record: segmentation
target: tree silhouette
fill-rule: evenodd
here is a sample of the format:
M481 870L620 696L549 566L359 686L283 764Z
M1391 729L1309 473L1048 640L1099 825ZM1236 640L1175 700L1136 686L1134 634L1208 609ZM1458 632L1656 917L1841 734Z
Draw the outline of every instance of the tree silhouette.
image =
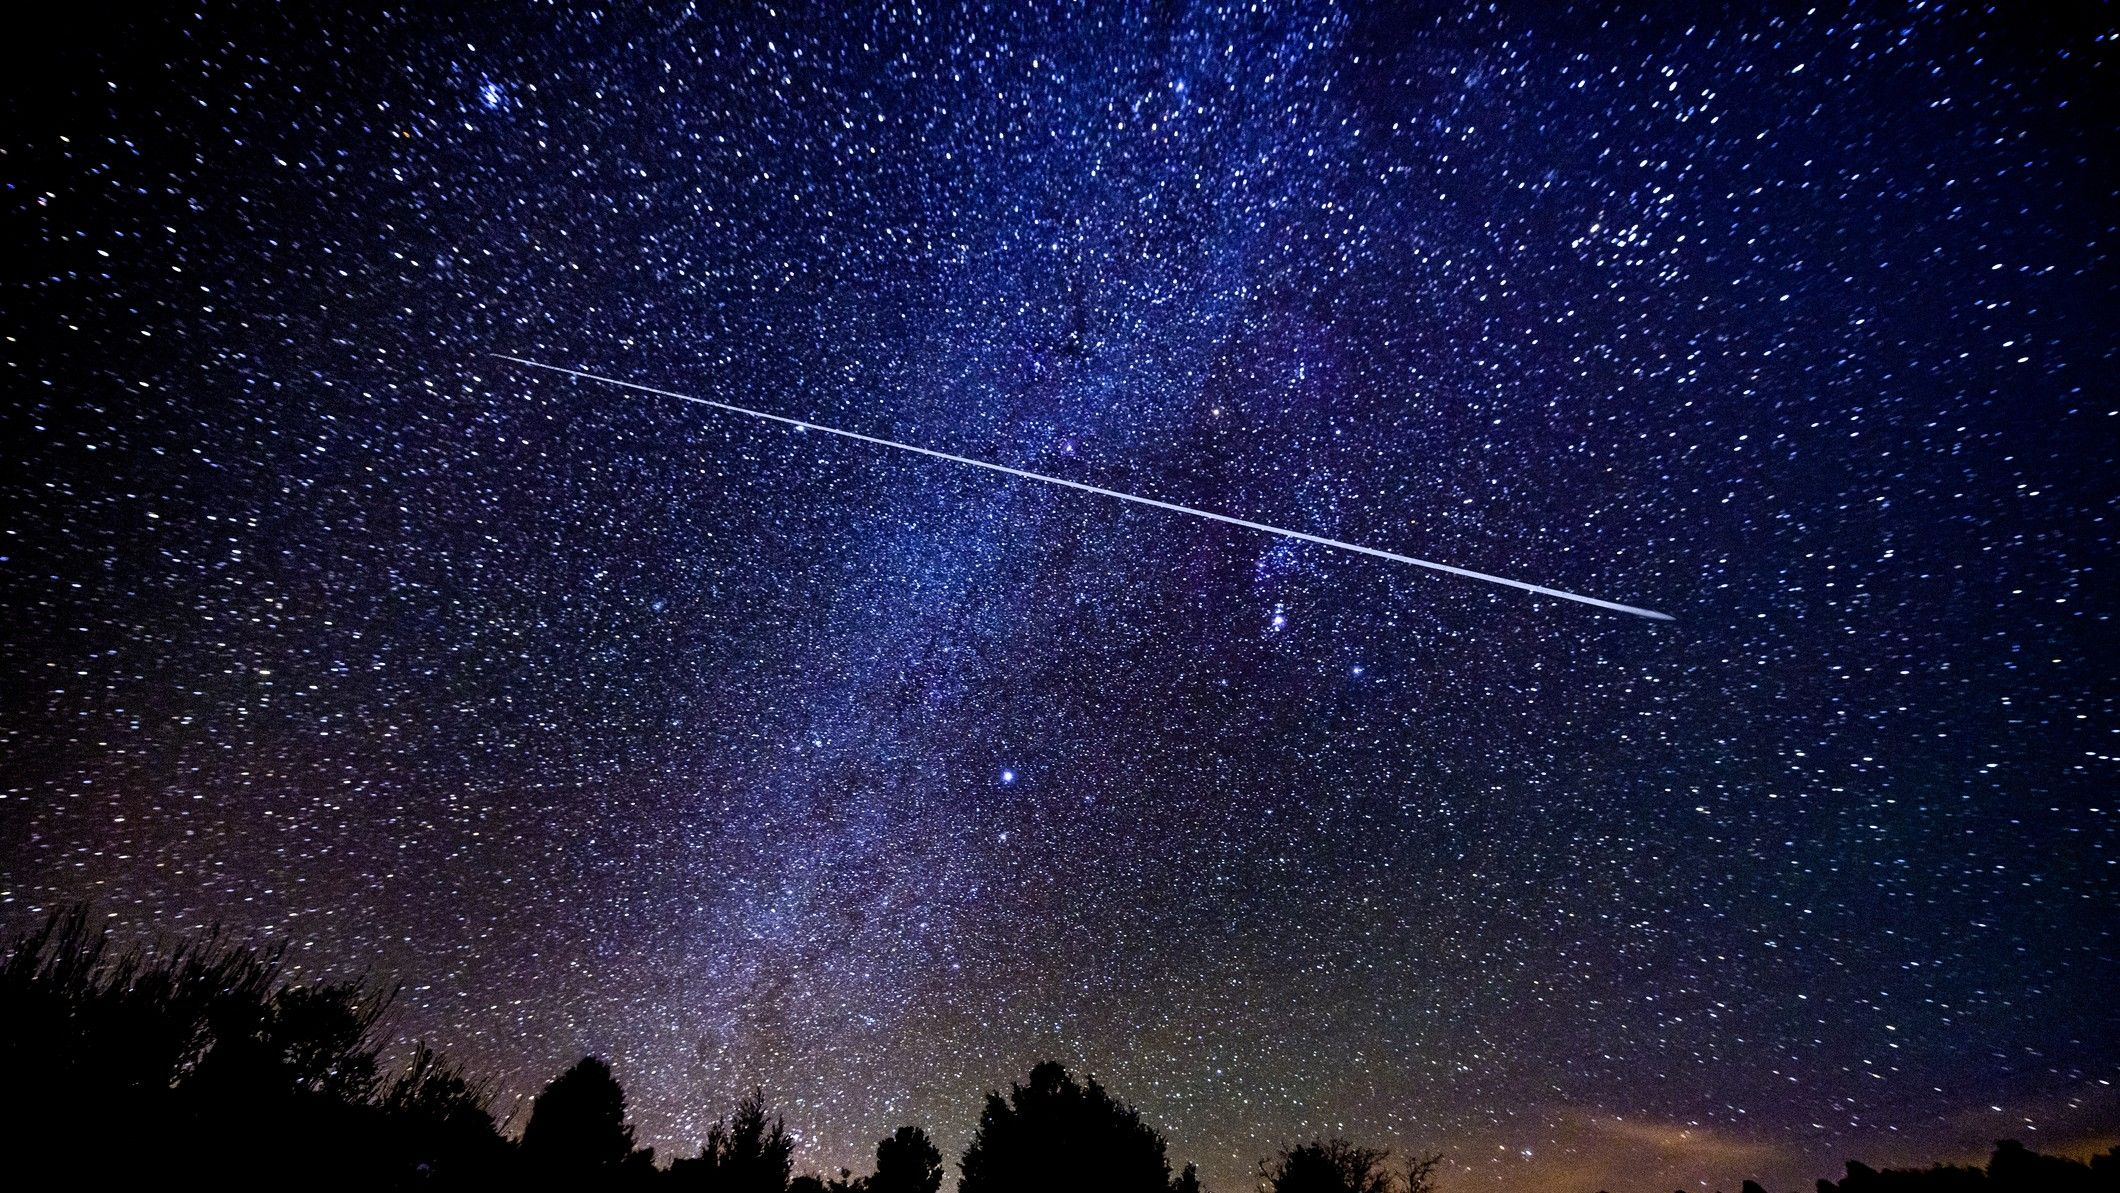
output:
M1443 1160L1439 1154L1420 1154L1409 1160L1403 1175L1395 1179L1389 1166L1389 1151L1361 1147L1341 1138L1315 1140L1286 1150L1260 1164L1262 1181L1273 1193L1400 1193L1432 1193L1434 1173Z
M282 979L280 949L243 947L214 933L122 951L77 908L54 914L0 957L0 1071L8 1084L0 1120L0 1175L10 1188L287 1185L351 1193L525 1186L593 1190L673 1189L718 1193L941 1193L943 1159L925 1130L906 1125L879 1142L873 1176L790 1179L793 1141L756 1089L711 1130L700 1154L657 1172L651 1149L635 1148L623 1091L604 1061L585 1056L536 1097L519 1145L502 1139L488 1110L489 1092L421 1043L401 1068L384 1062L377 1038L393 992L364 982L296 983ZM1093 1080L1079 1082L1060 1063L1043 1062L1005 1097L991 1093L963 1158L960 1193L1200 1193L1194 1167L1171 1178L1163 1138ZM2081 1163L1999 1142L1986 1166L1879 1171L1851 1160L1841 1181L1819 1180L1819 1193L2120 1193L2120 1153L2109 1151ZM1274 1193L1430 1193L1440 1156L1423 1155L1394 1170L1386 1153L1338 1139L1313 1140L1261 1161L1262 1184Z
M625 1093L604 1060L587 1055L551 1082L537 1097L521 1139L521 1152L535 1179L550 1183L584 1182L615 1174L634 1152L634 1132L626 1120Z
M2120 1188L2120 1149L2108 1150L2087 1163L2036 1153L2011 1140L1997 1143L1986 1168L1938 1166L1923 1170L1877 1170L1849 1160L1845 1177L1840 1181L1818 1180L1818 1193L2107 1193Z
M754 1089L739 1105L732 1117L713 1125L698 1157L676 1160L668 1170L675 1188L709 1190L713 1193L786 1193L790 1183L793 1143L779 1117L768 1121L762 1090Z
M1118 1193L1167 1193L1170 1177L1165 1141L1131 1108L1113 1099L1094 1079L1080 1085L1060 1063L1047 1061L1032 1069L1027 1084L1013 1086L1008 1099L990 1092L973 1138L960 1162L963 1175L958 1193L1040 1193L1044 1191L1095 1189Z
M903 1126L878 1143L876 1150L876 1171L864 1184L865 1193L938 1193L944 1178L942 1156L923 1129L916 1126Z
M1262 1163L1262 1176L1272 1193L1392 1193L1390 1173L1386 1167L1387 1152L1358 1146L1342 1138L1316 1140L1287 1149L1271 1160Z
M1432 1193L1435 1187L1434 1176L1436 1169L1440 1167L1443 1157L1440 1153L1426 1153L1414 1156L1409 1162L1404 1180L1406 1193Z

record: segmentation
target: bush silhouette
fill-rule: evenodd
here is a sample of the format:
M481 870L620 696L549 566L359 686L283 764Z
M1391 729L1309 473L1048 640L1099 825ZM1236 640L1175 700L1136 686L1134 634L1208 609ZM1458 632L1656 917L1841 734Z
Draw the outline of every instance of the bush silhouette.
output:
M465 1185L505 1168L507 1151L485 1109L485 1094L421 1047L405 1071L384 1077L376 1035L393 992L358 983L294 984L281 980L282 950L245 948L212 933L158 949L115 950L104 931L90 926L85 907L55 914L14 944L0 968L0 1067L17 1086L10 1117L10 1176L59 1182L134 1183L185 1175L223 1185L289 1181L322 1189ZM109 1148L111 1130L121 1132L128 1146Z
M417 1045L408 1065L382 1087L376 1103L381 1114L396 1125L410 1160L399 1167L409 1180L420 1186L458 1187L486 1183L494 1173L510 1170L514 1158L496 1130L489 1109L491 1088L471 1081L462 1071L423 1043Z
M1095 1189L1118 1193L1167 1193L1170 1181L1165 1141L1129 1107L1113 1099L1094 1079L1080 1085L1060 1063L1047 1061L1032 1069L1027 1084L1013 1086L1008 1099L989 1093L974 1136L961 1161L960 1193L1041 1193L1047 1191Z

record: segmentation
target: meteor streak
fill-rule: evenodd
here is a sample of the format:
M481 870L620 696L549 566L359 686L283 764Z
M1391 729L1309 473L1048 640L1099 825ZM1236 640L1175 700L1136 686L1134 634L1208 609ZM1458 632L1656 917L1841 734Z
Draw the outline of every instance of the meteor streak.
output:
M1660 621L1675 620L1664 613L1365 546L1074 481L837 428L505 354L493 353L493 357L529 367L788 425L805 430L815 430L855 440L1026 479L1219 522L1259 532L1419 567L1429 570Z

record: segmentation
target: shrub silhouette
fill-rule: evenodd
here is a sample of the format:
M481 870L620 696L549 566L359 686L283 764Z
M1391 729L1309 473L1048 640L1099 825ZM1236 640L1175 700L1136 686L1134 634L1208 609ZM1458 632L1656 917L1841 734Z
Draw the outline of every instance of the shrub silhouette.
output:
M0 1066L17 1088L10 1116L12 1177L80 1182L84 1156L97 1157L92 1174L99 1184L132 1183L183 1175L224 1185L286 1180L320 1188L433 1187L467 1183L505 1167L507 1150L485 1110L485 1094L421 1047L403 1073L383 1077L375 1031L394 993L358 983L294 984L281 980L282 950L245 948L212 933L159 949L117 950L80 907L56 914L14 944L0 968ZM126 1139L124 1148L109 1148L107 1132Z
M1027 1084L1013 1086L1008 1099L990 1092L973 1138L961 1160L960 1193L1042 1193L1046 1191L1095 1189L1116 1193L1167 1193L1170 1181L1165 1141L1129 1107L1115 1100L1093 1079L1082 1085L1058 1062L1047 1061L1033 1068Z
M376 1104L382 1116L396 1124L410 1159L399 1167L413 1183L422 1186L458 1187L486 1183L494 1173L511 1170L514 1158L496 1130L490 1111L491 1088L466 1078L461 1068L448 1062L424 1043L419 1043L406 1067L383 1085Z

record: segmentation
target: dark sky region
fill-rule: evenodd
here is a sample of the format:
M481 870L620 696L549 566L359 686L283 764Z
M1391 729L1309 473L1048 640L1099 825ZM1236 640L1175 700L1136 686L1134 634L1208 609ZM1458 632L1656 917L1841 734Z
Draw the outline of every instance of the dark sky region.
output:
M81 898L125 935L210 925L292 942L300 973L389 973L408 984L398 1023L526 1094L585 1050L611 1057L650 1142L684 1151L755 1081L800 1131L800 1166L857 1165L890 1125L919 1121L959 1148L984 1092L1050 1055L1099 1074L1232 1193L1267 1149L1317 1132L1447 1151L1453 1191L1804 1185L1853 1155L1879 1162L1981 1154L1997 1136L2064 1151L2115 1124L2114 525L2113 10L2091 5L1664 8L1653 17L1541 5L1379 9L1233 4L968 8L901 5L495 6L326 17L302 7L90 7L10 39L0 135L6 235L0 920L12 931ZM488 351L531 357L1674 613L1658 624L504 364Z

